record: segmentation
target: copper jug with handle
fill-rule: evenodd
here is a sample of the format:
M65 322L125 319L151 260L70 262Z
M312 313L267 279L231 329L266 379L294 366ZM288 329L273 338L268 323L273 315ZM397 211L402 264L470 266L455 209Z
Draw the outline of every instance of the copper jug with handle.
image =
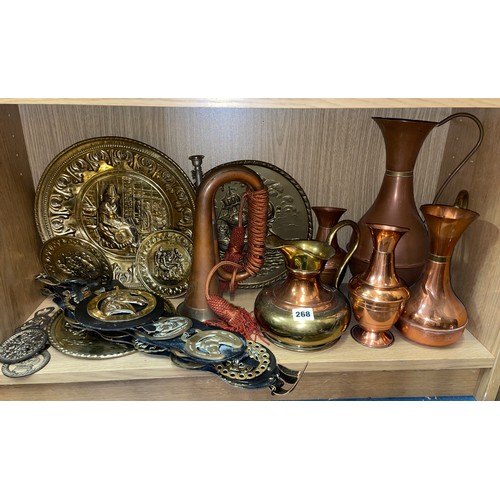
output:
M288 276L283 280L266 286L257 295L254 306L254 314L266 337L275 344L291 350L304 351L323 349L332 345L338 340L349 324L351 317L349 301L337 288L340 275L354 252L356 245L347 253L338 271L335 286L326 285L319 279L326 262L334 255L335 250L331 245L332 240L340 229L347 226L352 228L355 243L360 234L355 222L347 219L340 222L333 227L326 241L306 240L284 240L275 235L268 236L266 240L266 248L279 250L283 254Z
M365 271L369 264L372 251L372 241L367 222L407 227L409 232L398 245L395 251L396 272L409 287L417 281L426 263L429 244L429 234L426 226L417 209L414 198L413 181L415 162L425 139L432 130L456 118L465 118L473 120L479 129L479 137L475 145L461 162L448 176L438 191L433 201L434 205L445 188L452 179L476 151L482 142L484 134L483 126L480 120L472 114L459 112L451 115L439 122L407 119L372 117L381 130L385 142L386 158L386 171L378 194L372 205L358 222L360 233L360 242L349 263L349 268L353 276ZM352 247L352 239L348 246Z

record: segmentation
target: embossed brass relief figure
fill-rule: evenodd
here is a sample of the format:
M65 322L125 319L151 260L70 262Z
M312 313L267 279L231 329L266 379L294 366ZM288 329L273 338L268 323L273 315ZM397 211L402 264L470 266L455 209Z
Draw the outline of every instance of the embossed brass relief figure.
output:
M131 139L116 137L102 137L79 142L60 153L48 166L38 184L35 199L35 217L38 229L43 242L55 237L74 237L85 240L103 252L111 267L113 278L128 287L144 288L145 284L136 273L136 255L141 244L147 236L158 231L177 230L189 239L192 235L194 204L194 186L180 167L166 155L147 145Z

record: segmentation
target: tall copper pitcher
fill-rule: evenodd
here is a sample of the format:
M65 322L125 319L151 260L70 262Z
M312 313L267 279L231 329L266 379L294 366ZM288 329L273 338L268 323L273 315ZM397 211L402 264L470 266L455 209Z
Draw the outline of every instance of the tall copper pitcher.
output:
M352 275L359 274L368 267L372 251L372 241L366 222L372 222L409 228L409 232L397 247L395 256L397 273L409 287L418 279L426 263L429 244L429 234L417 210L414 199L413 180L415 163L424 141L432 130L455 118L463 117L472 119L479 128L479 138L474 147L456 168L452 171L436 194L433 203L437 200L448 183L470 158L480 145L484 136L482 123L473 115L466 113L455 113L439 122L391 118L373 117L384 137L386 153L386 171L378 194L373 204L358 222L361 234L359 245L349 263Z
M418 281L410 287L410 297L395 327L406 337L418 343L431 346L443 346L452 344L459 340L468 322L468 315L465 307L455 294L451 286L450 271L452 253L463 232L480 214L467 209L443 205L423 205L421 209L430 231L430 251L426 265Z

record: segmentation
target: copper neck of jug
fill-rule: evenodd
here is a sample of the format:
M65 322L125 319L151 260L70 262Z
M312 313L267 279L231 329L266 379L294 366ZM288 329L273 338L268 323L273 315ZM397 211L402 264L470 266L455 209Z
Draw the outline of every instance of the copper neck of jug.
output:
M388 172L395 174L409 172L413 171L417 157L426 138L432 129L437 126L439 122L376 117L372 117L381 130L385 142L386 156L386 168Z
M400 286L401 283L396 273L394 255L395 248L402 236L408 232L409 228L373 223L366 223L369 229L371 234L374 250L372 254L368 268L363 275L365 281L371 285L387 287L396 286Z
M465 230L480 214L471 210L453 206L431 204L421 205L421 210L427 224L430 235L430 257L432 261L439 262L443 259L451 259L453 251L458 241Z
M177 310L181 314L200 321L215 319L215 315L209 308L205 294L205 286L209 275L213 267L219 262L217 233L215 227L216 221L214 200L218 189L224 184L235 181L243 183L255 191L266 189L259 175L249 168L241 165L226 167L217 167L207 172L197 190L196 197L193 230L193 247L191 272L187 290L184 301L180 304ZM209 295L219 294L218 280L215 276L209 283ZM244 280L250 276L247 271L239 271L235 281ZM226 272L230 279L231 273ZM220 274L224 273L221 268Z

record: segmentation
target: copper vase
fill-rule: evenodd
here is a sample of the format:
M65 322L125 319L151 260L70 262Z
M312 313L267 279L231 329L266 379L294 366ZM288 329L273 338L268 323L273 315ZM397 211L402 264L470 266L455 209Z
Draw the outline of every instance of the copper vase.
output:
M332 286L342 283L345 273L345 267L339 275L339 270L345 258L347 252L339 246L336 232L331 240L331 245L336 253L327 261L320 275L320 279L322 283ZM346 208L320 206L311 207L315 214L318 222L318 227L315 239L316 241L325 242L328 238L332 229L339 221L342 215L346 212Z
M450 266L453 251L464 230L480 215L473 211L455 206L437 205L428 204L420 207L430 232L430 252L423 272L419 279L410 289L410 297L395 327L406 337L418 343L430 346L444 346L452 344L459 340L468 322L468 316L466 308L457 297L452 288L450 274Z
M426 227L417 210L414 199L413 180L415 163L425 139L432 130L455 118L462 117L473 119L479 129L479 138L475 146L447 178L434 198L433 204L450 180L459 171L481 144L484 135L481 122L474 116L467 113L454 113L440 122L376 117L372 117L383 134L386 153L386 171L378 194L373 204L358 222L361 233L359 245L349 264L352 276L365 271L369 263L372 250L371 238L366 222L376 221L383 224L408 227L410 232L396 248L396 270L398 275L409 286L416 282L426 263L429 244L429 237Z
M394 340L393 334L389 331L398 319L409 296L409 290L396 274L395 265L395 248L402 237L408 232L408 228L372 223L367 223L372 241L372 254L367 270L351 278L348 284L348 290L351 301L353 314L358 324L351 329L351 335L359 343L368 347L381 348L390 346Z

